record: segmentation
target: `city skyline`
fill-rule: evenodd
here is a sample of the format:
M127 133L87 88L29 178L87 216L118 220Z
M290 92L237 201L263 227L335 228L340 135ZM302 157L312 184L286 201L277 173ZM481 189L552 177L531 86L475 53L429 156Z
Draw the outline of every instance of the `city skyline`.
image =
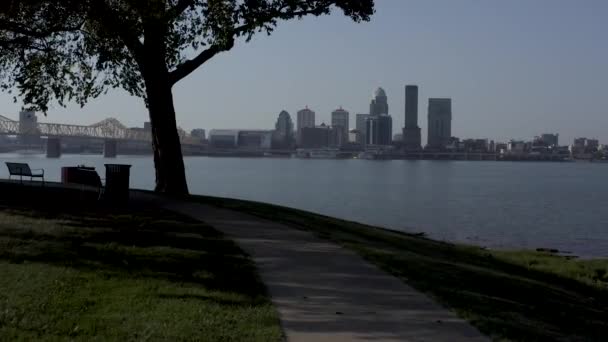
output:
M454 120L453 134L462 137L490 138L499 141L529 138L541 132L559 132L564 142L580 136L594 137L608 142L608 116L605 108L595 104L603 95L603 80L608 78L608 47L594 43L602 40L608 25L604 19L608 13L608 2L597 0L590 0L580 4L562 0L530 2L519 0L506 3L481 3L470 0L455 2L434 0L430 1L384 1L377 4L377 12L370 23L354 24L337 15L326 18L307 18L301 21L281 23L271 37L258 36L252 44L239 43L233 51L223 54L176 87L177 120L184 129L205 128L244 127L261 129L271 127L279 111L285 108L292 116L307 105L317 113L317 124L330 122L331 111L341 105L351 113L351 122L355 122L355 113L368 113L369 91L381 86L388 94L394 133L399 133L404 124L403 84L417 84L420 88L419 124L423 143L427 141L427 126L423 104L431 97L452 97ZM40 117L40 121L88 124L113 116L129 126L140 126L149 119L142 100L130 97L123 93L112 92L107 96L93 101L83 109L71 104L67 109L51 108L48 117ZM0 114L17 119L20 103L13 104L10 95L2 94L0 98ZM335 46L341 46L340 53L335 53Z
M296 111L293 118L289 110L282 109L274 122L274 127L259 127L255 128L247 127L202 127L185 129L184 132L191 132L195 136L211 131L274 131L276 135L284 135L285 125L290 126L293 136L290 138L294 144L299 144L300 129L307 127L311 128L320 127L334 128L342 126L347 126L344 138L338 138L338 146L343 144L343 141L348 141L346 132L356 130L363 134L362 140L357 139L357 143L365 145L376 145L367 141L365 134L371 128L368 124L369 118L386 116L390 121L387 125L393 134L386 137L381 145L390 145L394 143L393 137L399 135L402 140L408 125L411 129L417 124L420 128L419 113L420 102L418 96L419 85L409 84L405 86L404 103L404 126L400 129L392 124L393 119L389 111L388 96L382 87L378 87L372 94L369 110L372 114L352 114L353 127L348 125L351 118L351 113L341 106L331 112L328 119L317 122L316 112L307 105L303 108ZM502 143L530 141L537 138L555 134L545 131L526 137L511 137L502 141L488 136L478 137L461 136L452 132L452 98L427 98L425 114L427 125L426 142L420 141L419 148L437 148L444 147L450 144L451 138L462 139L484 140L494 143ZM565 142L559 146L577 145L577 140L588 140L604 142L596 137L579 135L574 137L570 142ZM20 111L16 121L21 121L24 114L29 116L36 112ZM405 150L417 150L403 141L399 140ZM150 123L146 121L143 124L143 129L148 129ZM431 117L437 117L439 113L441 123ZM34 119L45 124L45 120L39 121L40 116ZM338 114L341 118L336 121L335 114ZM421 132L413 135L417 140L421 136L416 136ZM142 129L142 126L135 126L134 129ZM13 120L11 115L3 117ZM108 117L103 120L115 120ZM554 135L559 136L562 132L558 132ZM289 122L284 122L286 116ZM432 120L435 125L429 125ZM437 135L443 136L438 140ZM444 126L448 128L444 133ZM71 123L59 123L69 125Z

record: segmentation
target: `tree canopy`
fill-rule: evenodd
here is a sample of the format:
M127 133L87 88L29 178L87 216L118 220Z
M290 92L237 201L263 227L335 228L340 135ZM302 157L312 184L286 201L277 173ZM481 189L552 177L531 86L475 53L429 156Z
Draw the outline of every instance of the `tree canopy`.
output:
M231 49L239 37L248 42L257 32L271 33L279 21L311 15L329 14L332 8L336 6L355 21L368 20L373 11L373 0L133 0L3 0L0 9L0 69L4 90L17 90L24 103L38 110L47 111L49 102L55 99L61 106L72 100L82 105L90 98L98 96L110 88L121 88L135 96L146 98L145 85L141 73L145 72L144 59L150 56L146 45L157 45L169 72L169 80L172 85L187 76L205 62L221 52Z
M335 8L341 9L345 15L357 22L369 19L374 11L374 0L2 0L0 7L0 76L2 89L11 92L16 91L15 101L21 100L28 109L46 111L53 100L62 106L71 101L81 105L113 88L122 88L132 95L144 98L149 112L156 173L156 191L175 194L188 194L180 142L177 130L173 100L172 87L214 56L233 47L237 41L249 41L257 33L271 33L280 21L312 15L317 16L328 14Z

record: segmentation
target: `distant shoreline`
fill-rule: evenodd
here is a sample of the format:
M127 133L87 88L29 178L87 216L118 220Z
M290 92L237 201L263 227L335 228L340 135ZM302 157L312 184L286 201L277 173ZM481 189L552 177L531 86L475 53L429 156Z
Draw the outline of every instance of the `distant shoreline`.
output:
M278 152L266 151L212 151L192 153L188 153L184 152L184 157L207 157L230 158L267 158L272 159L281 158L288 159L292 158L297 159L308 159L353 160L361 159L368 160L413 160L458 161L497 161L520 162L549 162L570 163L574 162L599 163L608 163L608 159L574 159L567 157L548 155L528 155L510 156L488 153L462 153L436 152L380 154L362 157L359 153L343 152L335 156L303 157L298 157L294 153L283 151ZM45 155L45 151L31 151L19 150L17 151L0 151L0 156L7 155ZM88 153L79 153L63 152L62 155L79 155L88 156L97 155L102 156L102 153L92 152ZM118 157L143 156L153 156L149 153L130 153L120 154L119 152Z

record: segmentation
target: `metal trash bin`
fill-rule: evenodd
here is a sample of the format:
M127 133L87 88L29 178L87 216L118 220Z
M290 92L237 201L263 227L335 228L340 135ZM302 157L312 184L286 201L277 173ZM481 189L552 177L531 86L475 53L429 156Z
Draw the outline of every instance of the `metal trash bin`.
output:
M121 201L127 201L129 198L130 172L131 165L117 164L105 164L106 172L106 182L104 194L104 198L108 200Z

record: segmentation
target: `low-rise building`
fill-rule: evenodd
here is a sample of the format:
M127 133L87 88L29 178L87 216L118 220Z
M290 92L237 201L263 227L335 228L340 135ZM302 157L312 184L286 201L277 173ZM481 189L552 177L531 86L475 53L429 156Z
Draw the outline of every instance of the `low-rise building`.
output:
M195 138L201 142L205 141L206 139L206 133L205 129L200 129L200 128L198 129L193 129L191 132L191 137Z
M518 155L527 153L529 150L529 146L530 144L523 141L512 140L508 143L507 148L507 153L510 154Z
M238 145L238 140L239 130L233 129L212 129L209 133L209 143L211 147L218 148L236 148Z
M489 151L489 146L488 139L466 139L461 142L461 146L460 150L464 152L471 152L484 153Z
M260 149L270 149L271 147L273 132L272 130L240 130L238 134L238 139L237 144L239 148Z
M301 132L301 136L300 147L305 149L329 147L331 140L331 128L324 124L319 125L321 126L313 127L306 127L302 128Z

